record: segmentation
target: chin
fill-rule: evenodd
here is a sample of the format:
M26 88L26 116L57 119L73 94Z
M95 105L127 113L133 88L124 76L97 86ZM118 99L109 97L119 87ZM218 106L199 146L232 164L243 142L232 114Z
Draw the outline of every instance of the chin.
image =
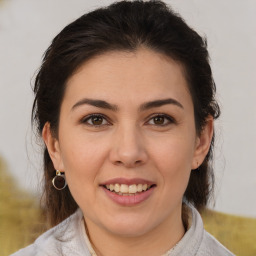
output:
M124 226L120 228L120 226L118 227L110 227L112 228L108 230L112 233L112 234L121 237L137 237L142 236L147 233L150 229L147 227L134 227L136 226L130 227L132 226L127 227L127 225L124 225Z
M117 235L121 237L136 237L141 236L153 229L153 225L152 221L147 222L144 218L144 221L140 218L135 219L126 217L128 218L119 219L115 219L111 221L105 222L105 228L111 233L115 235Z

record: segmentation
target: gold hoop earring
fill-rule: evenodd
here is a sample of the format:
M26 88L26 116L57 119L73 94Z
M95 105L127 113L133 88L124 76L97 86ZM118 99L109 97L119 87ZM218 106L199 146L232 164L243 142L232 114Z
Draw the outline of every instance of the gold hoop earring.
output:
M61 171L56 170L56 176L52 179L52 183L55 189L59 190L63 190L66 186L67 185L65 176L64 172L59 172Z

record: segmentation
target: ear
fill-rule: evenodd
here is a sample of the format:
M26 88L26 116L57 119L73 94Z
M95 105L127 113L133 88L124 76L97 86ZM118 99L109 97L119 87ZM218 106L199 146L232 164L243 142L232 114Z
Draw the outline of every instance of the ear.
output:
M209 150L211 143L213 135L214 125L214 121L212 116L209 116L206 121L206 123L203 129L196 139L194 155L192 165L192 169L197 169L203 162Z
M53 136L53 134L50 128L50 124L48 121L44 126L42 133L42 136L47 148L48 152L53 163L55 169L60 171L63 172L64 172L64 168L61 155L60 147L58 139Z

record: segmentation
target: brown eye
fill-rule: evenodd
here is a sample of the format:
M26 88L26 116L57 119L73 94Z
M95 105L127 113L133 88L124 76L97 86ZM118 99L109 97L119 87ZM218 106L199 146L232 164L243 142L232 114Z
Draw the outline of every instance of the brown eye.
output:
M174 119L170 116L166 115L159 115L161 114L157 115L153 117L149 120L148 124L153 125L160 126L164 126L169 125L175 123L176 123Z
M95 116L91 118L91 121L93 125L101 125L103 121L103 118L100 116Z
M82 122L83 123L90 126L101 126L109 124L105 117L101 115L90 115L90 116L83 119Z
M155 124L159 125L163 125L165 120L165 118L161 116L157 116L153 118Z

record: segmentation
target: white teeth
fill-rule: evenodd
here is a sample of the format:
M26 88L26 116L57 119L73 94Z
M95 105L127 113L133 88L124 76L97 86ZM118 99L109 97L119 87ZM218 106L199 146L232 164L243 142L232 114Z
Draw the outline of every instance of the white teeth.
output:
M147 190L147 184L143 184L145 185L142 185L142 189L143 191Z
M129 192L129 188L128 185L124 184L121 184L120 188L120 192L123 193L128 193Z
M113 191L119 194L120 195L132 195L137 193L138 192L146 191L147 189L151 187L151 185L145 184L133 184L128 186L127 184L110 184L106 185L106 187L108 190Z
M117 194L120 190L120 185L119 184L115 184L114 186L114 190Z
M129 193L136 193L137 191L137 187L134 183L133 185L130 185L129 188Z

